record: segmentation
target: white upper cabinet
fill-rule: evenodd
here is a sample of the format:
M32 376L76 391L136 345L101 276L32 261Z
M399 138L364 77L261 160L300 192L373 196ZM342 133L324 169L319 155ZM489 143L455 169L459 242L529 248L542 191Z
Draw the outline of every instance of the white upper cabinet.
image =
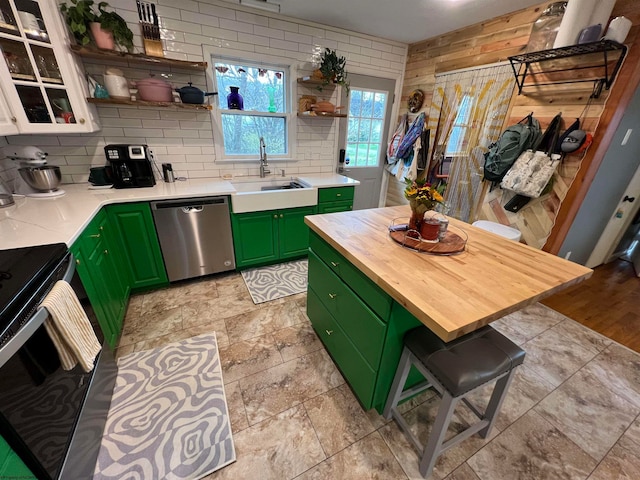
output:
M6 105L0 97L0 134L7 135L18 133L49 134L93 132L100 129L95 108L87 103L88 91L82 66L69 50L69 36L55 0L0 0L0 48L4 61L0 60L0 82ZM4 115L16 127L12 131L8 122L3 119Z

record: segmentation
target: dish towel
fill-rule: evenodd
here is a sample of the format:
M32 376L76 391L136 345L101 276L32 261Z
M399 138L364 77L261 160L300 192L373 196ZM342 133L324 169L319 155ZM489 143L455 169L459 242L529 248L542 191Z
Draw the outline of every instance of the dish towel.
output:
M75 293L70 285L62 280L57 282L40 305L48 310L50 316L44 321L45 328L58 352L63 370L71 370L79 362L84 372L89 372L93 369L95 358L102 348L94 332L90 322Z

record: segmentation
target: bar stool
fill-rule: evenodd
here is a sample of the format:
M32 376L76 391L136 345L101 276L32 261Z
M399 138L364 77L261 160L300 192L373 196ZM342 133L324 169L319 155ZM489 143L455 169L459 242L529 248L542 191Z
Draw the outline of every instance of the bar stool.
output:
M524 362L525 352L489 325L446 344L425 326L408 331L404 338L404 347L383 414L386 419L394 418L406 435L422 455L419 466L420 473L426 478L431 474L437 459L444 452L477 432L484 438L488 436L493 426L517 366ZM397 409L398 403L432 387L439 393L442 398L426 447L421 444ZM455 409L461 399L480 420L446 442L445 436ZM496 383L484 414L477 410L465 397L494 379ZM412 364L426 378L425 382L405 390L403 389Z

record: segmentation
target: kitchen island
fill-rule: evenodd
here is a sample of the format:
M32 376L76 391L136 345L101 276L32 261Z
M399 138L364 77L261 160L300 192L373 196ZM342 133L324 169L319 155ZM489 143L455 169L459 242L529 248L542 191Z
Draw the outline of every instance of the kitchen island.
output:
M404 332L423 323L445 341L450 341L587 278L593 273L590 269L520 243L510 241L452 218L449 225L462 229L469 237L464 252L456 255L440 256L417 252L399 245L389 237L388 226L397 218L410 218L409 206L403 206L306 217L305 221L311 230L309 264L308 314L314 327L364 407L382 410L400 355Z

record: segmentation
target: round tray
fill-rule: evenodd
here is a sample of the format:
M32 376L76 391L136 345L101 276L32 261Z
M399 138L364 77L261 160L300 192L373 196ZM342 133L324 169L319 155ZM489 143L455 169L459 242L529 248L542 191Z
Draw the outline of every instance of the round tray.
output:
M408 228L408 222L406 218L394 219L389 227L389 233L391 238L397 243L406 248L412 249L421 252L439 255L450 255L464 252L467 241L467 234L460 228L450 225L443 239L438 241L431 241L423 240L418 232ZM410 234L418 237L414 239Z

